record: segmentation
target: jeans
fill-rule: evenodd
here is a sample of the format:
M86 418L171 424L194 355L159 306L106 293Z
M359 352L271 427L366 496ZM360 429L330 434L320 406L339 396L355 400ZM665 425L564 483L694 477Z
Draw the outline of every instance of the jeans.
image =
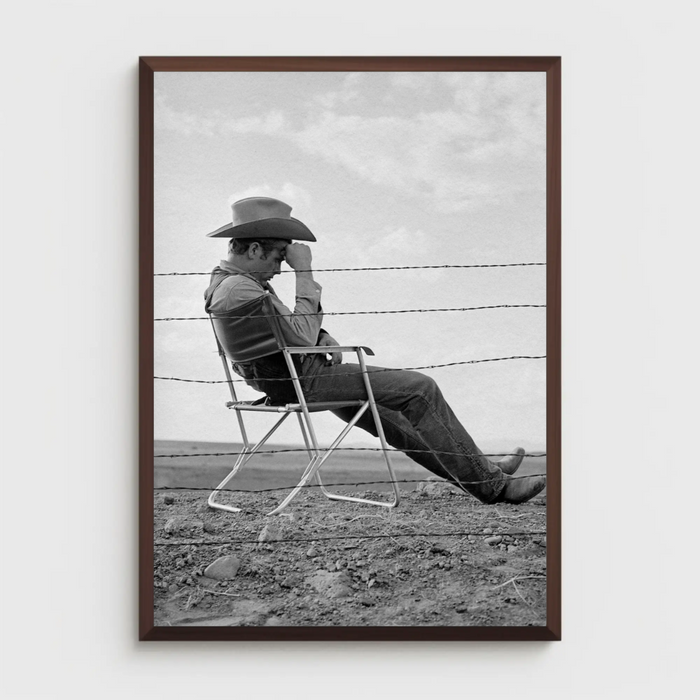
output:
M448 405L435 381L431 378L416 371L387 369L367 366L370 382L387 442L433 473L452 482L484 503L493 503L505 488L506 478L500 468L484 456ZM305 357L300 375L306 399L310 402L367 399L361 367L356 364L325 365L325 356L317 354ZM377 433L372 415L368 409L358 422L358 426L376 437ZM347 423L357 411L352 408L332 411Z

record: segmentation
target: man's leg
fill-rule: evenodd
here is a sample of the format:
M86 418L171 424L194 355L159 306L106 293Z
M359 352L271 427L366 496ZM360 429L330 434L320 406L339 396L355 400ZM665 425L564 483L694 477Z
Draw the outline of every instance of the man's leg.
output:
M485 457L449 407L437 385L431 378L417 372L404 370L388 370L376 367L368 367L370 381L377 404L382 407L402 414L411 428L410 432L399 426L388 424L387 441L398 449L427 449L432 451L432 458L419 460L416 452L410 456L433 472L449 478L483 502L489 503L502 500L509 478L500 468ZM352 400L365 398L365 388L361 370L358 365L326 365L317 359L304 367L304 389L309 401ZM521 488L517 500L527 500L523 496ZM505 500L515 500L506 494Z
M417 463L443 479L453 480L451 476L444 468L432 449L421 438L402 414L378 405L378 411L387 443L396 449L404 453ZM356 424L360 428L374 436L378 437L375 423L370 411L366 411ZM350 421L356 412L356 408L346 408L331 411L345 422Z

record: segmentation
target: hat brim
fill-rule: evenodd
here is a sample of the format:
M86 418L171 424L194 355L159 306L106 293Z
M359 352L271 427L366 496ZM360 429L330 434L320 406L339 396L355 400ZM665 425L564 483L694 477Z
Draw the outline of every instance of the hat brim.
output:
M316 238L306 225L296 219L291 218L276 218L264 219L235 226L231 223L227 224L212 232L207 234L207 237L244 239L242 238L261 238L310 241L315 242Z

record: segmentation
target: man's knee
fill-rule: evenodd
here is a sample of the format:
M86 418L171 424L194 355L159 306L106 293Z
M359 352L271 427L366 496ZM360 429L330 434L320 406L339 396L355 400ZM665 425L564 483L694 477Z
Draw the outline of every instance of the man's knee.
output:
M429 376L416 371L407 371L405 379L405 387L413 394L428 398L432 397L440 392L439 388L435 380Z
M419 386L423 389L428 392L433 392L437 390L440 391L436 381L431 377L427 375L417 372L414 373L419 376L418 382Z

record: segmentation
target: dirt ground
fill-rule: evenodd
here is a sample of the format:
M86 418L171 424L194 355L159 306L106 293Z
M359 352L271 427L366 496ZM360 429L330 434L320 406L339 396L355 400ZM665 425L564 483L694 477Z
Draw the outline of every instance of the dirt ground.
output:
M204 491L164 488L155 490L155 625L162 626L543 626L545 622L546 543L544 494L523 505L483 505L440 480L409 486L396 510L328 500L314 488L303 492L280 516L264 517L281 498L280 492L235 494L243 513L233 514L208 509ZM358 490L355 495L383 498L387 495Z

